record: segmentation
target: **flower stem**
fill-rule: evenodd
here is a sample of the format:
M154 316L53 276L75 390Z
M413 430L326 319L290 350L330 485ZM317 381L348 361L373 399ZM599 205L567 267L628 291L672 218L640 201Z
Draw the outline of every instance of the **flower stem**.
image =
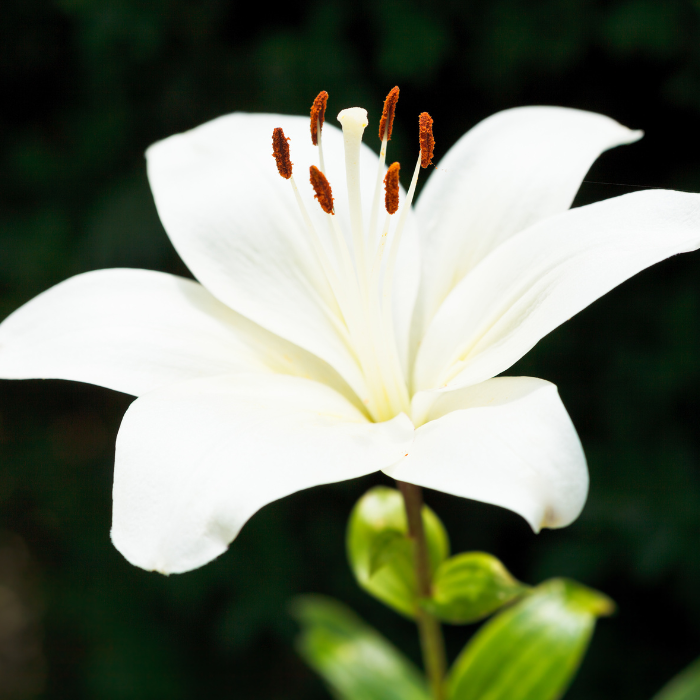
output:
M409 529L409 536L414 542L414 563L418 594L422 599L431 596L431 575L427 543L421 514L423 503L421 487L401 481L396 481L403 496ZM445 692L444 679L446 671L446 662L444 644L440 623L435 617L417 606L416 613L416 621L419 631L424 663L434 700L445 700Z

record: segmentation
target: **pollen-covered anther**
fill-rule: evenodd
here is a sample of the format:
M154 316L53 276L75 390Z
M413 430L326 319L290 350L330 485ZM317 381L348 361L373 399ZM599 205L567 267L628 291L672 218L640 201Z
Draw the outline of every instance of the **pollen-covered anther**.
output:
M395 86L388 94L385 100L382 114L379 125L379 137L382 141L385 137L388 142L391 138L396 106L399 96L399 87Z
M424 112L419 115L419 137L421 157L421 168L427 168L432 162L435 142L433 135L433 120L427 112Z
M395 161L388 169L384 179L385 191L385 207L388 214L393 215L398 210L399 204L399 180L400 164Z
M313 164L310 168L310 182L315 192L315 196L324 212L328 214L333 214L333 199L331 186L324 174Z
M290 152L288 143L289 139L284 135L283 129L278 127L273 130L272 142L273 144L273 156L276 161L278 172L284 178L289 180L292 176L292 163L290 157Z
M310 113L310 126L312 142L314 146L318 146L318 130L323 127L329 94L325 91L321 91L314 100Z

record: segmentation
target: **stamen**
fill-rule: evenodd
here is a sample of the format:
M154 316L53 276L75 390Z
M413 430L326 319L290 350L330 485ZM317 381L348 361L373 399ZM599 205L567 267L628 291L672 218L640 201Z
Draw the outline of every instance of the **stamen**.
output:
M384 179L385 191L385 207L388 214L393 215L398 210L399 204L399 180L400 164L396 162L389 167Z
M395 86L389 93L385 100L382 114L379 125L379 136L380 140L391 140L396 105L399 98L399 87Z
M330 184L325 176L317 167L312 165L310 168L310 181L315 193L315 196L324 212L328 214L333 214L333 201L332 190Z
M309 269L316 283L316 289L321 292L322 308L334 326L347 343L352 344L347 325L342 320L345 316L343 308L343 298L341 285L304 205L293 176L288 141L281 128L275 128L273 132L273 143L274 155L280 175L290 182L299 209L309 235L312 246L316 254L322 274L318 276L315 269Z
M420 152L406 197L398 221L391 244L383 281L382 307L384 327L388 330L387 336L395 341L392 304L392 294L393 280L400 243L408 212L410 211L416 188L418 177L421 167L425 168L431 163L433 155L434 141L432 130L433 119L425 112L419 116L419 132Z
M331 304L324 303L324 310L334 326L348 343L352 342L346 325L341 321L346 315L343 310L344 300L340 283L334 269L309 216L295 182L294 177L290 177L290 181L297 204L309 234L311 243L325 278L319 281L330 293Z
M310 113L310 126L312 142L314 146L318 146L318 139L319 133L322 129L325 118L325 113L329 94L325 91L321 91L315 99L312 105Z
M382 141L376 180L370 215L368 230L368 248L370 255L376 244L375 235L379 203L381 192L382 176L386 159L387 143L391 136L396 107L399 95L399 89L396 85L389 93L385 100L379 127L379 136Z
M433 120L427 112L424 112L419 115L419 136L421 155L421 168L427 168L432 162L435 142L433 135Z
M288 143L289 139L285 137L284 133L282 128L275 128L273 131L272 144L273 142L273 156L276 161L278 171L281 176L286 179L290 179L292 175L292 163L290 157L289 145Z

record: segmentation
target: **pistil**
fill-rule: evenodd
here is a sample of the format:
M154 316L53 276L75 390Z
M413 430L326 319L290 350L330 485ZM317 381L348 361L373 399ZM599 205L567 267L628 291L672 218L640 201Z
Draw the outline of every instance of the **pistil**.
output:
M345 157L347 187L353 245L355 249L355 260L361 288L366 288L367 279L366 268L366 254L363 228L360 180L360 155L361 143L364 130L368 123L366 110L356 107L343 110L339 113L338 118L343 130Z
M371 354L367 361L372 365L366 368L376 377L375 367L379 370L378 384L374 385L368 377L371 392L378 392L377 401L382 408L382 416L390 417L408 409L408 395L398 357L391 327L387 328L383 323L378 294L378 288L371 285L367 272L367 256L362 223L362 211L360 191L360 169L359 164L361 142L364 130L367 125L367 112L360 108L350 108L343 111L337 116L343 128L349 204L355 262L360 290L362 308L366 323L367 335L371 340L368 348Z

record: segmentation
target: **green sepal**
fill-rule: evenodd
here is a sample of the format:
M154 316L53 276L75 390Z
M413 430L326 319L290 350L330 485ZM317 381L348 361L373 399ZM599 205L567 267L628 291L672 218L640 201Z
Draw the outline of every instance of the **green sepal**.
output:
M700 659L698 659L676 676L667 684L654 696L653 700L697 700L700 696Z
M500 613L481 628L464 649L453 666L448 679L448 699L453 700L553 700L562 696L575 674L592 635L596 617L613 613L614 605L606 596L571 581L554 578L535 588L519 602Z
M422 607L442 621L454 624L464 624L476 622L492 614L504 605L525 594L530 588L516 580L496 557L482 552L468 552L456 555L442 562L434 574L431 599L421 601Z
M398 490L380 486L371 489L358 500L350 516L346 540L349 563L358 583L369 593L405 616L414 618L417 602L417 597L413 558L413 543L408 537L408 527L402 494ZM432 510L423 505L422 515L432 572L449 556L449 541L444 526Z
M345 606L331 599L320 596L301 596L292 602L292 615L301 625L301 633L296 641L296 647L300 655L324 680L334 697L340 700L431 700L422 674L388 641Z

